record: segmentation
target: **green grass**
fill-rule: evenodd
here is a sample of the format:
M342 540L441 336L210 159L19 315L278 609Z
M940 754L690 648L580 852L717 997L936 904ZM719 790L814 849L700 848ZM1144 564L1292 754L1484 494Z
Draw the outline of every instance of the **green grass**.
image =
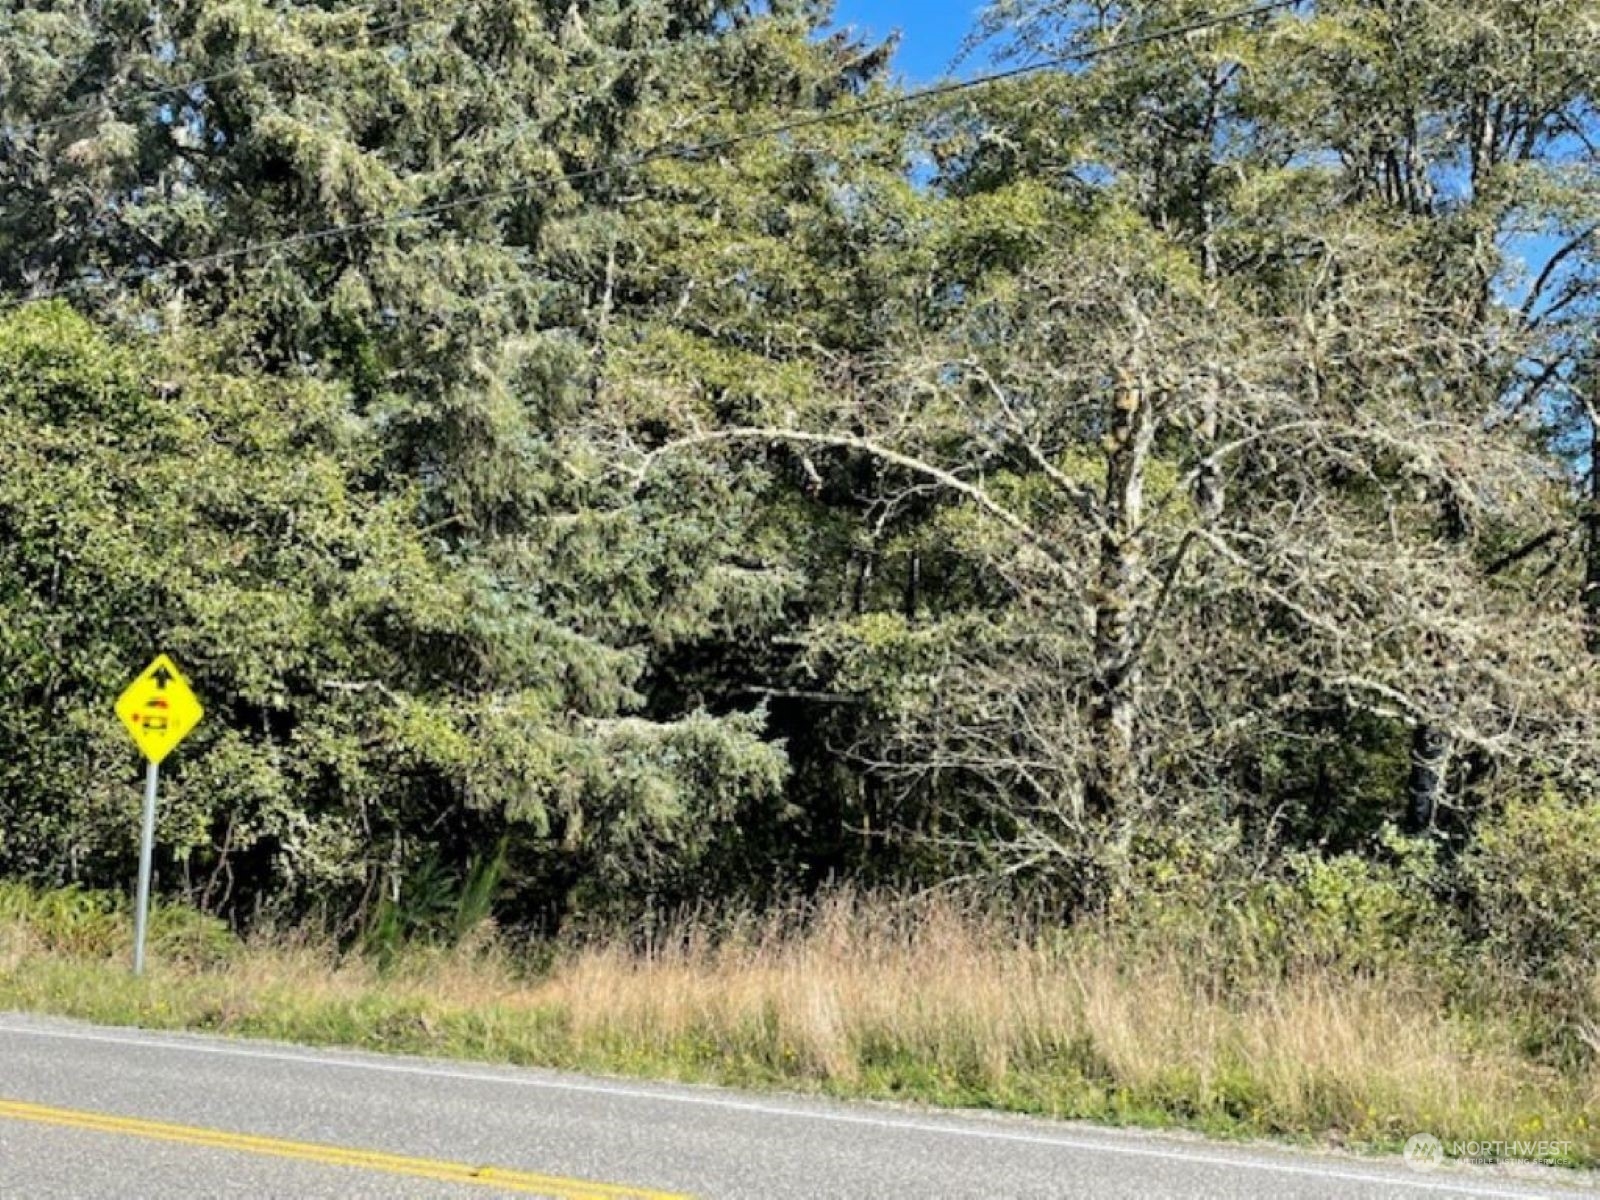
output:
M844 899L803 921L776 918L710 933L684 926L646 952L605 943L516 949L492 934L456 951L412 946L384 967L313 939L289 937L240 942L212 921L177 908L157 912L148 975L130 979L128 918L119 903L85 893L36 893L0 884L0 1007L148 1028L191 1030L493 1062L987 1108L1150 1126L1181 1126L1227 1137L1273 1137L1390 1151L1421 1130L1451 1141L1542 1139L1571 1143L1565 1166L1600 1163L1600 1073L1591 1056L1547 1061L1529 1050L1526 1012L1466 1014L1426 980L1309 971L1272 973L1224 988L1181 955L1134 952L1126 943L1091 937L1030 941L980 917L932 908L916 916Z

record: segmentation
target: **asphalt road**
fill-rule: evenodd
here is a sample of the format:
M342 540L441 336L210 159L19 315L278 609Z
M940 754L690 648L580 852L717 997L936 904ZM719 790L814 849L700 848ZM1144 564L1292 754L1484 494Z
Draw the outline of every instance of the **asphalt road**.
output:
M1595 1177L1559 1172L1511 1175L1500 1169L1442 1167L1424 1174L1399 1162L1246 1147L1033 1120L750 1095L725 1090L652 1085L534 1071L98 1027L0 1014L0 1197L294 1197L542 1195L574 1200L666 1200L667 1196L763 1200L1045 1197L1220 1197L1352 1200L1600 1195Z

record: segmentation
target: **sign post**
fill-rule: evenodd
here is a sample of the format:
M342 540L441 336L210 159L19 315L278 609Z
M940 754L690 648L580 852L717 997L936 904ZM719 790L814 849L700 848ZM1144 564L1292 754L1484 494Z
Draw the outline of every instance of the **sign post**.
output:
M136 900L133 973L137 976L143 973L160 763L198 724L204 711L176 664L163 653L122 693L115 706L117 714L148 761L142 814L139 870Z
M152 869L154 832L159 770L158 762L148 760L142 815L139 865L137 887L133 972L135 976L143 974L147 916Z

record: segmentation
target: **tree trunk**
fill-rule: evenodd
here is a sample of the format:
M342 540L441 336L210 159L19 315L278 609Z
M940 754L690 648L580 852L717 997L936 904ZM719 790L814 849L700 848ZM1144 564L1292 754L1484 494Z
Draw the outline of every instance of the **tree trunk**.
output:
M1208 379L1195 432L1198 448L1202 456L1194 482L1194 500L1198 515L1204 525L1213 526L1220 520L1225 506L1224 486L1219 465L1216 458L1216 449L1219 431L1220 382L1213 376Z
M1591 418L1590 438L1589 491L1588 502L1583 515L1585 526L1584 549L1584 576L1582 602L1587 646L1591 653L1600 654L1600 423Z
M1215 371L1209 371L1205 383L1194 433L1199 462L1193 487L1193 497L1201 522L1209 527L1221 518L1225 501L1220 467L1216 455L1220 427L1221 383ZM1220 272L1216 241L1213 186L1217 166L1209 161L1198 181L1196 210L1199 217L1199 244L1201 268L1208 292L1208 309L1216 303L1215 288ZM1211 145L1221 120L1220 103L1229 73L1215 76L1210 90L1208 114L1204 127L1207 145Z
M1435 725L1419 724L1412 731L1410 769L1407 784L1407 830L1412 833L1421 833L1432 827L1444 789L1451 744L1449 736Z
M1094 606L1095 628L1095 679L1090 717L1091 759L1086 799L1091 810L1103 814L1125 810L1138 791L1137 742L1137 713L1139 674L1135 609L1144 574L1140 526L1142 520L1145 476L1154 430L1147 395L1126 372L1119 372L1106 439L1106 490Z

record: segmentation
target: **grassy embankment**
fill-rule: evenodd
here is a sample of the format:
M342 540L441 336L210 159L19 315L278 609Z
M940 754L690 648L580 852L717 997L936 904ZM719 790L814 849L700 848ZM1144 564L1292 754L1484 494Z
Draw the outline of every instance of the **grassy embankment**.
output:
M457 950L411 949L384 968L309 938L237 941L213 924L179 909L157 911L152 971L141 982L129 979L127 916L101 897L0 886L0 1006L97 1020L503 1062L989 1107L1131 1123L1189 1126L1213 1133L1318 1139L1388 1149L1420 1130L1459 1140L1551 1139L1571 1143L1570 1164L1600 1163L1600 1070L1593 1057L1541 1053L1527 1011L1487 1004L1470 1014L1427 980L1302 969L1222 982L1201 953L1140 952L1105 934L1025 938L992 920L937 905L902 908L840 899L806 916L722 923L714 938L703 921L682 924L647 950L577 944L521 953L490 936Z

